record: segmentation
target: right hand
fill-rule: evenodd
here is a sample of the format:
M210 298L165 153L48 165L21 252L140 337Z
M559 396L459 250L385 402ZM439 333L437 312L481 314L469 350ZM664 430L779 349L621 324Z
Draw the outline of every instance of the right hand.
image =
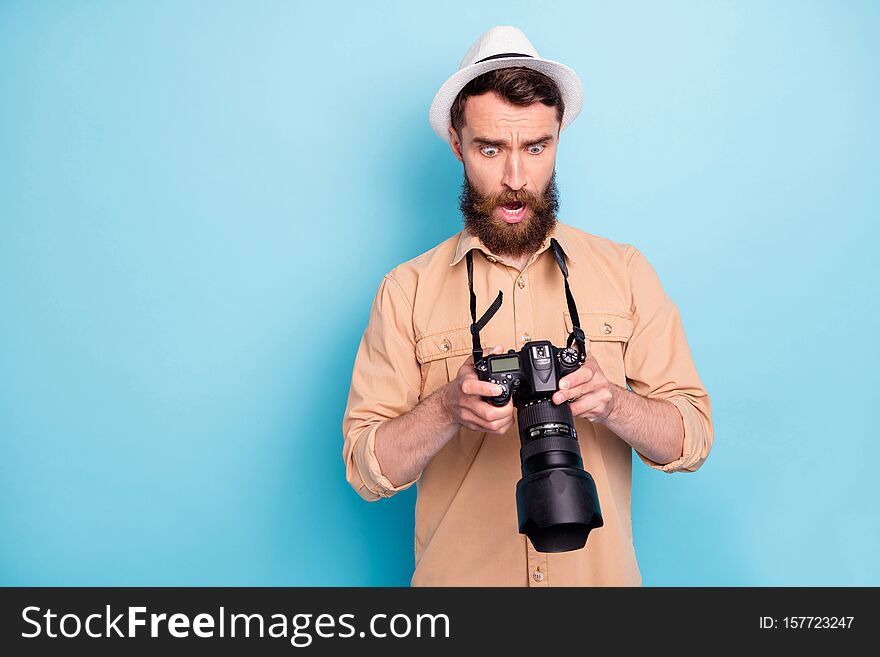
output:
M495 407L481 398L499 395L502 389L495 384L479 380L474 368L473 354L461 366L455 379L443 387L443 405L452 420L463 427L477 431L499 434L505 434L515 421L512 397L504 407ZM488 353L493 354L504 354L503 345L497 345Z

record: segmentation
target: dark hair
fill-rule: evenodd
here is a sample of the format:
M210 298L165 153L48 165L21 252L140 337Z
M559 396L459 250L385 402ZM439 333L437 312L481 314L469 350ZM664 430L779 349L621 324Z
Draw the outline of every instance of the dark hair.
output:
M451 124L460 136L461 128L465 125L464 116L465 102L469 97L481 95L493 91L497 93L506 101L515 105L526 106L539 102L551 107L556 107L556 117L561 126L564 113L564 103L558 86L551 78L533 69L526 67L509 67L489 71L473 79L460 91L451 107Z

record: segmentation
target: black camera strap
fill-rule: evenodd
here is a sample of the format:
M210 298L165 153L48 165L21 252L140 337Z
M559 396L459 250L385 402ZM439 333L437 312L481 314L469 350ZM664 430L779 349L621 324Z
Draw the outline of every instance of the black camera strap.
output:
M466 256L470 302L470 310L472 321L470 328L473 342L473 352L474 364L483 358L483 353L479 333L497 312L501 306L503 295L501 291L483 316L477 322L476 315L476 297L473 287L473 251L468 251ZM581 327L575 301L570 289L568 278L568 270L562 250L556 239L552 237L550 242L558 265L563 275L567 303L573 326L573 330L568 338L566 346L570 347L576 341L582 362L586 354L586 337Z
M560 246L555 238L551 238L551 243L557 263L563 275L566 297L573 328L573 332L569 335L566 346L570 348L573 342L577 342L579 352L582 359L586 356L586 337L580 325L579 317L575 301L570 289L568 278L568 269L566 264L564 255Z
M473 260L472 251L468 251L466 255L468 279L470 298L470 310L472 321L470 328L473 344L473 358L475 363L482 359L483 355L479 333L496 313L501 306L503 294L500 290L498 295L492 304L478 322L476 318L476 297L473 287Z

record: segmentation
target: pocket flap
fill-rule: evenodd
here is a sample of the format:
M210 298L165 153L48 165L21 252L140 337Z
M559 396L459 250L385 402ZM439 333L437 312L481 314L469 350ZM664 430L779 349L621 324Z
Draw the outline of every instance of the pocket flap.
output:
M632 335L634 326L632 320L624 315L609 313L579 313L581 327L590 341L606 341L627 342ZM570 315L567 311L563 312L566 329L569 333L573 330L573 326Z
M436 360L470 353L473 347L469 324L468 326L436 332L422 337L416 343L416 355L418 362L422 364Z

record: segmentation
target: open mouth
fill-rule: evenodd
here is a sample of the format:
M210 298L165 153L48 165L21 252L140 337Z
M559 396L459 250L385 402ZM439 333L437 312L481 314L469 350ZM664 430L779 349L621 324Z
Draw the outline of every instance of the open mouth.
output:
M516 223L524 217L526 208L527 206L521 202L514 202L499 206L503 219L509 223Z

